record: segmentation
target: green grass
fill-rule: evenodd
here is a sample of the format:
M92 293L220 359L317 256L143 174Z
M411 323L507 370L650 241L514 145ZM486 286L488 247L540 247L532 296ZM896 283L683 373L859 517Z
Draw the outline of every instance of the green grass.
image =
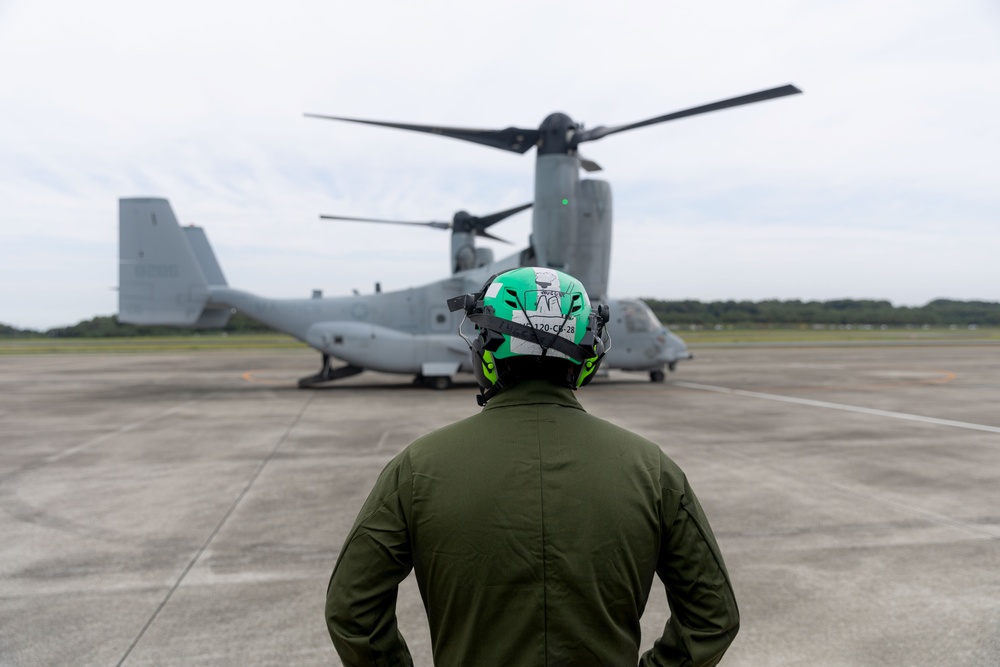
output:
M1000 327L981 327L975 330L939 328L841 329L815 329L806 326L782 328L713 328L693 329L678 327L672 330L693 347L704 345L791 343L795 344L892 343L942 344L959 343L977 343L1000 344ZM0 355L20 354L137 353L195 351L291 350L309 349L304 343L284 334L216 334L149 337L110 338L0 338Z
M283 334L231 334L227 335L194 335L151 337L107 338L10 338L0 339L0 354L94 353L151 352L250 350L258 349L273 350L289 350L308 349L306 345L291 337Z
M855 327L849 329L832 328L816 329L805 325L797 327L773 328L712 328L694 329L679 327L671 329L690 345L709 344L740 344L797 343L813 344L830 343L840 344L845 343L1000 343L1000 327L980 327L976 329L941 327L915 327L911 328L899 327L883 329L879 328L862 329Z

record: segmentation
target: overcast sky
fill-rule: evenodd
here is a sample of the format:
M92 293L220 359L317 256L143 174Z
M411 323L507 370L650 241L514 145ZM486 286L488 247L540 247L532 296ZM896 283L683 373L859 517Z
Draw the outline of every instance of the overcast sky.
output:
M613 187L615 224L610 294L699 300L879 298L919 306L937 297L1000 301L1000 4L992 0L832 0L547 2L255 1L0 0L0 323L41 330L117 311L117 209L119 196L168 197L181 222L204 226L231 285L266 296L303 297L320 288L329 296L423 284L448 274L448 234L436 230L320 221L320 213L415 220L448 220L458 208L482 215L531 200L535 152L523 156L438 137L304 118L305 112L417 123L489 128L534 127L552 111L564 111L588 126L621 124L792 82L806 94L635 130L584 145ZM530 211L492 229L523 247L530 229ZM486 242L501 257L509 247Z

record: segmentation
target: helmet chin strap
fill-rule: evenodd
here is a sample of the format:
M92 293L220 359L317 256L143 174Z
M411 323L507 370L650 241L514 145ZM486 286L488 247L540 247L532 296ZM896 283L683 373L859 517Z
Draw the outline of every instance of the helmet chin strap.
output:
M551 357L535 356L531 357L521 358L523 365L518 366L516 370L509 365L506 360L494 360L497 375L497 379L491 386L487 387L480 386L480 394L476 396L478 406L483 407L496 395L521 380L528 379L548 379L562 386L559 382L555 372L547 372L545 364L556 363L571 363ZM540 370L538 374L524 373L524 367L532 364L537 364ZM571 379L568 375L565 379L565 386L575 389ZM481 363L487 363L480 353L476 353Z
M499 380L487 389L480 386L480 394L476 396L476 400L479 407L483 407L497 394L507 386Z

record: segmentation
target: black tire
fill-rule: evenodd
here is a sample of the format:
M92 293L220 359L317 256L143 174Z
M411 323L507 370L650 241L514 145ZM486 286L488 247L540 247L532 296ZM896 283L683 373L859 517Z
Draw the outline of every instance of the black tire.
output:
M427 379L427 383L430 388L437 390L445 390L451 387L452 383L451 378L447 376L436 376Z

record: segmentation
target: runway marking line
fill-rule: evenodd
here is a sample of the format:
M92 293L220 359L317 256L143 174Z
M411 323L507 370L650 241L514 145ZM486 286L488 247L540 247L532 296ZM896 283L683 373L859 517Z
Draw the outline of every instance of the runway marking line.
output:
M769 387L773 390L800 390L814 392L832 392L872 390L938 385L949 384L957 378L957 372L938 370L926 372L937 375L932 377L903 380L892 382L874 382L865 384L849 385L845 384L837 385L776 385Z
M692 389L768 400L857 413L966 429L1000 434L1000 427L917 415L908 413L904 413L803 398L723 387L683 381L675 381L671 385Z

